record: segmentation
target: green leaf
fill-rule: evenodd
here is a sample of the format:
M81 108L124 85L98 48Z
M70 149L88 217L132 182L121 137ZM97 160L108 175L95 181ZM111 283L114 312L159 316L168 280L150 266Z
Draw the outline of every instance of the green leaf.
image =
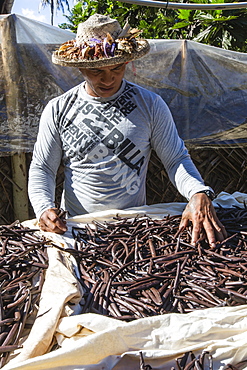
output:
M170 29L176 29L183 28L188 26L188 22L179 22L174 25L175 26L170 27Z
M189 20L189 18L191 14L191 10L184 9L180 9L179 12L178 18L180 19Z

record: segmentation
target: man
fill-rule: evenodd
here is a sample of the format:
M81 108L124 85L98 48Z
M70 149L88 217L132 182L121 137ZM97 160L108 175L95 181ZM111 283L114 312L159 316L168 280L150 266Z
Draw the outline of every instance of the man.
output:
M49 102L44 110L30 168L29 185L29 196L42 230L63 233L67 230L66 223L58 216L58 209L54 207L56 173L62 159L65 169L65 177L62 207L66 209L70 216L113 208L121 209L144 205L146 201L145 186L146 174L152 147L162 161L172 182L189 201L182 217L181 227L186 227L191 220L193 224L192 243L195 244L204 229L210 245L215 245L217 240L223 240L226 236L224 229L217 217L210 198L214 195L212 189L205 185L200 175L192 162L183 142L179 137L171 114L167 106L160 96L129 82L124 79L126 63L141 57L149 51L148 41L138 39L138 30L131 30L127 25L122 29L117 21L96 13L78 27L76 39L63 44L53 55L53 63L80 68L85 82Z

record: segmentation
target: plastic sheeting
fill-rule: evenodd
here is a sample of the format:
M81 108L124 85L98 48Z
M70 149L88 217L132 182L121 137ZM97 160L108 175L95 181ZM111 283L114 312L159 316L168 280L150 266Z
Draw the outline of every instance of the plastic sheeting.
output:
M126 78L149 89L158 93L168 104L173 114L180 136L185 140L187 145L192 147L226 145L230 146L247 145L247 82L246 78L247 66L247 54L228 51L194 42L182 40L150 40L151 48L150 53L144 57L128 65L126 74ZM9 45L13 50L9 59L8 64L15 58L18 71L13 77L19 81L14 81L19 91L18 100L19 108L18 116L10 105L6 83L9 77L0 58L1 69L0 88L1 92L0 109L0 156L19 151L25 152L32 151L36 138L40 116L44 107L49 100L81 82L82 77L79 71L75 68L57 66L51 62L52 51L63 42L76 37L73 33L17 15L1 16L0 24L11 17L15 30Z
M170 108L176 123L180 136L186 141L186 145L192 147L227 145L235 146L247 144L247 82L246 78L247 66L247 54L229 51L191 41L181 40L150 40L151 46L151 53L135 63L135 68L126 76L131 80L161 95Z
M0 66L1 70L0 85L1 96L0 103L0 156L5 156L11 153L18 152L32 152L37 135L40 116L45 106L51 98L56 97L79 83L83 80L81 73L76 69L72 69L54 65L51 61L52 51L60 44L70 39L74 38L74 35L70 32L17 15L4 16L0 16L1 34L1 49ZM9 33L8 27L12 28ZM6 42L9 37L10 40Z

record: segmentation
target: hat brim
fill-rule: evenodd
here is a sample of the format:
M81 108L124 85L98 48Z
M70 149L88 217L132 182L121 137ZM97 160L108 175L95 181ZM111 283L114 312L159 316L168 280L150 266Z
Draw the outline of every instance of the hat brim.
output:
M62 56L58 54L58 51L53 52L52 57L52 63L63 66L82 68L94 68L114 65L129 62L140 58L149 52L150 46L147 40L138 40L136 49L131 53L123 51L121 55L117 55L113 57L104 58L91 60L83 59L70 59Z

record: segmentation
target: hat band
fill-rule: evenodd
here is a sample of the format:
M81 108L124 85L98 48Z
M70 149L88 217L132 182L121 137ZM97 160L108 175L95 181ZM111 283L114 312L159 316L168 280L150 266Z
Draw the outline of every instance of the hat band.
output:
M109 33L103 41L93 38L89 42L85 42L79 46L76 40L71 40L62 44L58 50L56 51L56 55L70 60L74 59L81 60L96 60L104 58L108 58L117 56L121 56L125 52L131 54L137 49L137 42L135 38L129 39L117 39L115 42Z

